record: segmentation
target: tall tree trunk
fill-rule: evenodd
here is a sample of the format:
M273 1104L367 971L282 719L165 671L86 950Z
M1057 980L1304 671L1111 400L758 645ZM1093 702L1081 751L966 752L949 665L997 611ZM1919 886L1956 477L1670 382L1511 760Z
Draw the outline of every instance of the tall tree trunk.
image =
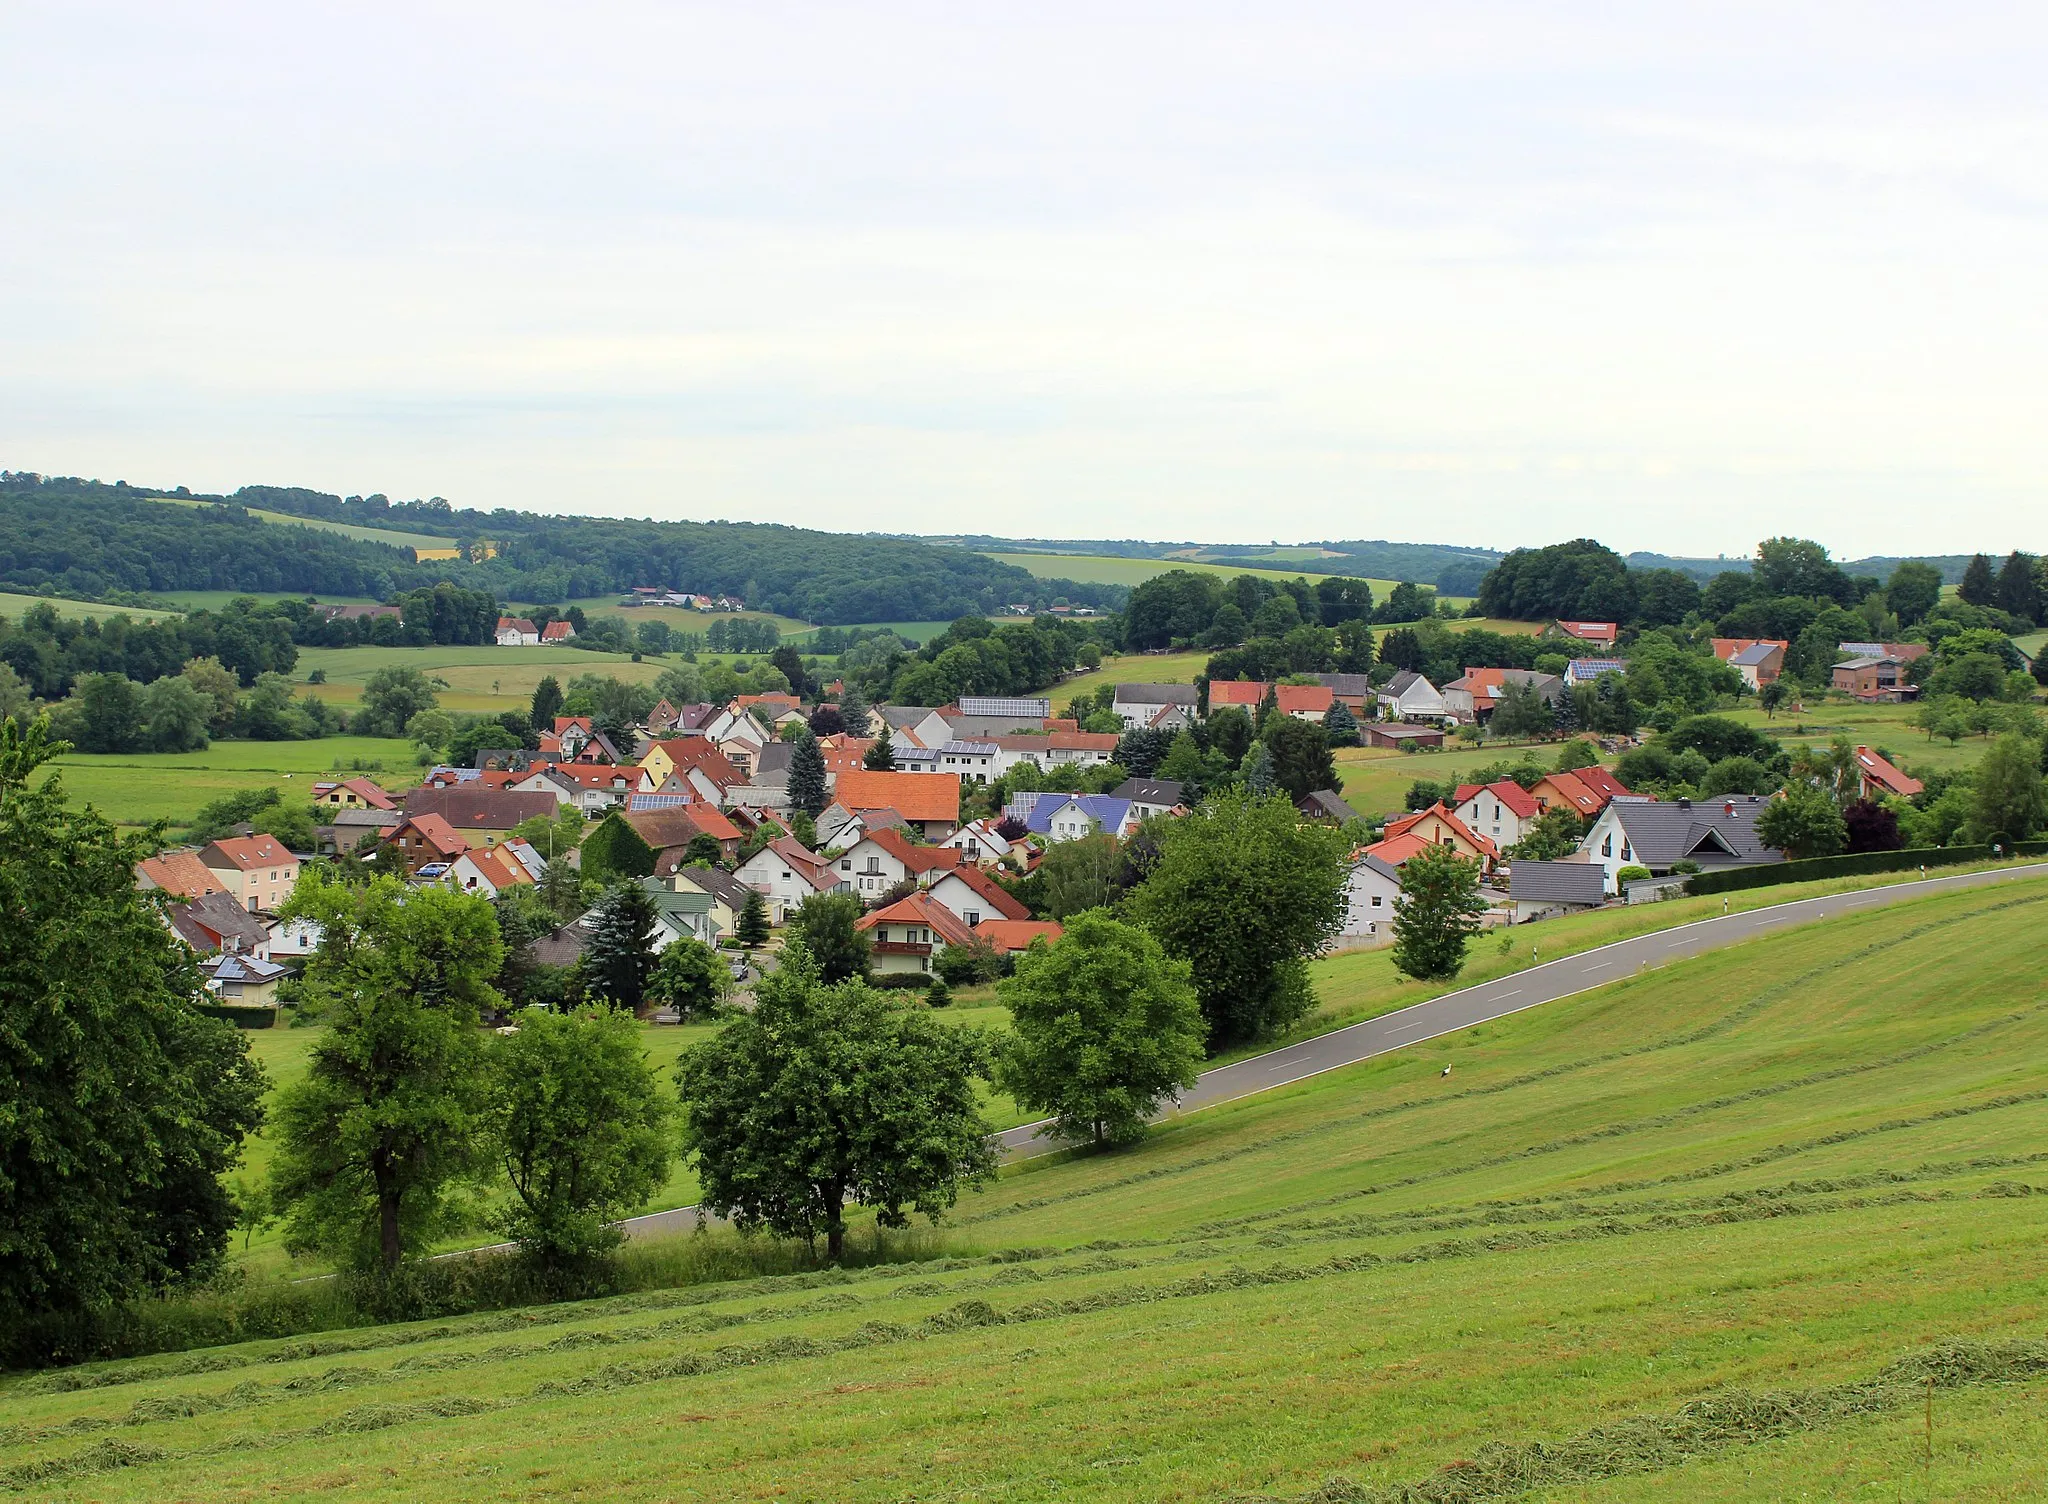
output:
M835 1187L828 1190L826 1197L827 1220L826 1225L828 1243L827 1254L828 1262L837 1266L843 1255L845 1228L842 1214L844 1193Z
M395 1271L401 1261L402 1253L399 1220L401 1193L395 1183L395 1177L388 1153L380 1152L373 1156L371 1169L377 1191L381 1261L386 1274Z

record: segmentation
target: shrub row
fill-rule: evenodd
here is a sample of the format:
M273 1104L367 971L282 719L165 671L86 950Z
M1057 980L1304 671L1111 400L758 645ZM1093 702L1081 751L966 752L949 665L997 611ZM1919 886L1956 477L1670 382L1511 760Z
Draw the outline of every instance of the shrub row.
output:
M1695 896L1841 877L1987 862L1998 859L1989 845L1963 845L1876 852L1799 860L1762 866L1695 874L1685 883L1685 892ZM2005 848L2008 855L2037 856L2048 854L2048 841L2013 842Z

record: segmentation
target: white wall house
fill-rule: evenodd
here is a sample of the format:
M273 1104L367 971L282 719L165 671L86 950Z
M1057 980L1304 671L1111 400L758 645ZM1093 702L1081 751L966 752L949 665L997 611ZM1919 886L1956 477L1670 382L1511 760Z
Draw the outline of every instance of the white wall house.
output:
M1366 855L1352 866L1346 882L1346 916L1339 936L1352 948L1367 948L1391 944L1395 901L1401 892L1399 871L1376 856Z

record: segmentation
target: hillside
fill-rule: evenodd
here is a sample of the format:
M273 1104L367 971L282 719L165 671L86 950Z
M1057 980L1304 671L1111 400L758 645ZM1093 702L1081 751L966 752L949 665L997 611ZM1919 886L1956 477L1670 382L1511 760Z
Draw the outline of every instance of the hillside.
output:
M2048 884L2034 879L1828 921L1652 973L1177 1123L1128 1154L1031 1164L961 1206L950 1259L700 1287L560 1307L266 1343L6 1381L9 1450L0 1483L49 1499L482 1497L1219 1500L1241 1496L1369 1500L1404 1482L1431 1499L1774 1499L1795 1479L1810 1497L2037 1497L2048 1484L2040 1305L2048 1263L2048 1015L2030 983ZM1932 1458L1923 1463L1923 1409L1932 1393Z

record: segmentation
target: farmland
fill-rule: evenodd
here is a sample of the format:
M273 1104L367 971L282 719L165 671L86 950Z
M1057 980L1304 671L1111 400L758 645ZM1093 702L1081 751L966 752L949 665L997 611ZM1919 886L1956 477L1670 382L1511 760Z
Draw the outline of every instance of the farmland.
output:
M2048 1128L2048 1016L2027 982L2048 884L2031 880L1802 927L1174 1123L1131 1152L1032 1163L960 1206L944 1259L345 1333L7 1381L8 1483L39 1498L157 1498L678 1497L1116 1499L1298 1498L1340 1473L1362 1488L1429 1481L1438 1494L1530 1469L1495 1497L1776 1499L1793 1480L1826 1497L2036 1497L2048 1484L2039 1328L2048 1267L2041 1133ZM1935 1378L1932 1458L1922 1461L1923 1373ZM1682 1405L1718 1399L1710 1423L1670 1424Z
M391 788L405 788L418 782L420 771L413 745L398 739L345 736L303 741L217 741L204 751L185 753L69 753L53 762L69 794L119 824L144 825L161 819L184 824L206 803L231 792L274 786L287 803L310 800L310 782L327 774L365 775Z
M255 508L243 508L251 517L273 524L304 527L335 533L360 541L383 544L396 548L438 549L454 546L457 540L450 536L382 529L294 515ZM143 499L190 507L210 506L216 503L195 498L148 497Z
M112 616L124 616L133 619L153 619L175 614L162 610L108 605L0 591L0 616L16 619L32 607L45 604L54 608L59 617L70 619L90 617L105 619Z
M1023 568L1039 578L1063 578L1079 582L1130 586L1175 569L1227 578L1245 574L1274 581L1287 581L1301 576L1299 571L1237 567L1173 558L1157 559L1069 554L1014 553L998 552L988 556ZM1392 590L1396 582L1376 579L1369 581L1378 596Z
M634 662L627 656L552 646L440 645L416 648L393 647L301 648L293 678L302 681L315 671L325 672L327 682L309 686L311 692L335 705L354 705L371 675L385 667L416 667L434 683L444 710L491 713L527 708L539 680L551 675L563 683L581 673L599 673L634 682L653 683L665 665L658 658Z

